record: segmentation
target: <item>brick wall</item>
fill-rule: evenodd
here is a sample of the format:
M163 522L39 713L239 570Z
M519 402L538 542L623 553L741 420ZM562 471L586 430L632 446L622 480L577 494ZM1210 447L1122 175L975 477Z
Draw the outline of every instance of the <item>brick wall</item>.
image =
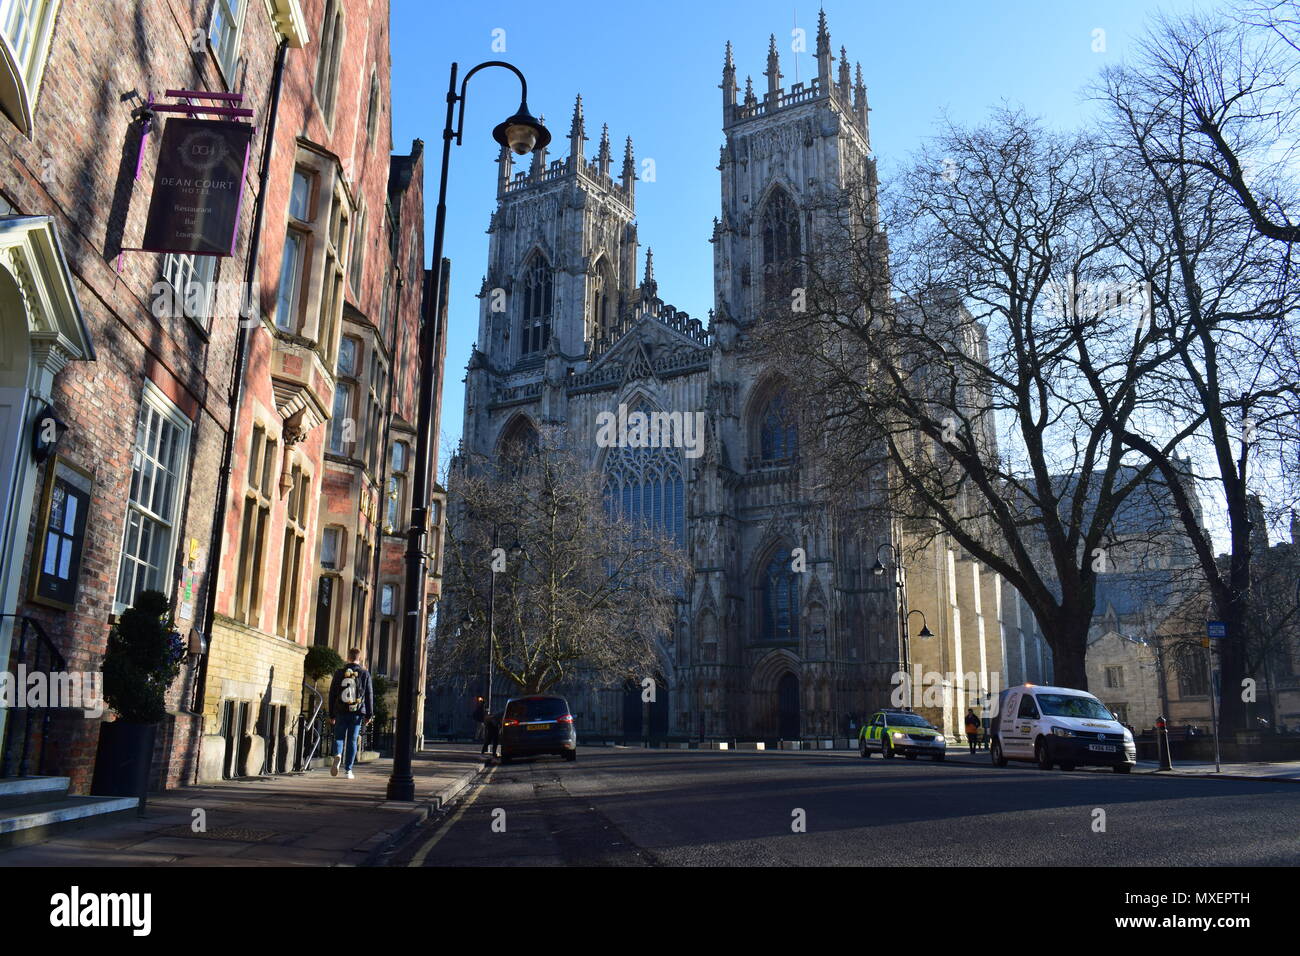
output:
M174 538L177 577L191 537L200 541L198 590L216 499L216 473L227 416L225 401L236 328L235 316L217 317L208 333L183 316L156 316L151 308L153 286L161 277L162 256L120 250L140 244L157 157L158 131L147 140L140 178L135 179L139 129L131 113L152 92L159 97L166 88L228 89L209 51L191 52L195 31L206 37L212 0L142 0L108 3L97 0L63 0L55 25L30 139L0 117L0 192L23 215L53 215L98 360L73 364L56 377L52 404L70 429L59 450L70 462L91 471L94 482L76 606L63 612L21 600L17 612L39 619L74 669L99 670L110 625L131 471L131 451L144 381L153 380L192 420L187 499ZM262 123L276 42L263 4L252 3L246 20L237 87L259 114L252 156L260 156ZM194 675L189 661L169 700L175 720L156 766L163 782L176 784L193 758L194 717L185 710ZM53 771L71 775L74 793L89 788L98 736L98 720L68 720L50 749L59 756ZM237 256L221 261L218 279L242 278L256 190L256 161L249 165ZM28 533L29 545L39 516L35 514ZM178 622L185 633L194 622Z

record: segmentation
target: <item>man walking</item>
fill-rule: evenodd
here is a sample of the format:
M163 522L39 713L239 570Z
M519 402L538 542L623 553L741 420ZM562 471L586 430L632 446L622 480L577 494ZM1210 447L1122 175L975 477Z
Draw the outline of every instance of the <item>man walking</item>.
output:
M498 743L501 724L501 715L493 713L484 713L484 732L485 740L483 752L491 758L499 756Z
M334 730L334 755L331 767L331 776L338 776L341 766L348 779L354 779L353 767L357 756L358 743L361 726L373 720L374 710L373 687L370 675L363 665L361 651L355 647L348 651L348 663L334 673L330 689L329 710Z
M980 730L980 721L973 708L969 708L965 718L965 728L971 753L975 752L978 746Z
M475 709L472 714L473 720L480 725L478 732L482 735L483 745L481 749L481 754L487 754L488 741L486 717L486 710L484 698L480 696L475 698Z

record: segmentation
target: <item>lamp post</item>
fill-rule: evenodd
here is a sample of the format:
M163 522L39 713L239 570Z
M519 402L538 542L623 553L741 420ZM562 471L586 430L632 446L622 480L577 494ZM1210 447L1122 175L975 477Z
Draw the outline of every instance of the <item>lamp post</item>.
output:
M399 686L397 733L392 774L387 789L388 800L414 801L415 785L413 776L415 676L418 642L426 588L429 480L428 473L433 438L430 433L433 419L434 387L437 375L434 336L436 321L425 315L420 336L420 375L416 430L415 472L412 491L411 521L407 536L405 606ZM521 82L521 101L517 112L493 128L493 139L521 156L550 143L550 132L528 111L526 78L515 66L503 61L485 61L467 71L457 91L458 63L451 64L444 132L430 278L425 308L440 309L444 282L442 265L445 233L447 183L452 141L462 143L466 84L481 69L497 66L511 70Z
M923 639L933 637L933 633L929 629L923 612L918 609L909 611L907 607L904 568L901 562L901 546L886 543L879 546L876 551L876 560L871 570L875 576L882 577L888 568L892 568L895 573L894 587L897 593L899 630L903 669L907 684L906 692L911 696L910 653L910 636L907 629L907 623L912 614L922 614L922 627L917 636ZM887 549L890 553L892 564L887 566L882 560L881 553Z

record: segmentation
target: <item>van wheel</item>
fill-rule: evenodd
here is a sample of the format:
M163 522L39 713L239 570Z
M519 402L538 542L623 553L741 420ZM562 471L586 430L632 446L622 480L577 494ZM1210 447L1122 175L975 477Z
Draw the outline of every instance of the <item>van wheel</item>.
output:
M1051 770L1053 766L1044 741L1040 738L1035 745L1035 757L1038 767L1043 770Z
M996 766L1001 767L1006 767L1008 762L1004 755L999 741L995 739L991 744L990 753L992 763Z
M1133 766L1125 763L1125 764L1114 765L1112 768L1115 773L1127 774L1131 772Z

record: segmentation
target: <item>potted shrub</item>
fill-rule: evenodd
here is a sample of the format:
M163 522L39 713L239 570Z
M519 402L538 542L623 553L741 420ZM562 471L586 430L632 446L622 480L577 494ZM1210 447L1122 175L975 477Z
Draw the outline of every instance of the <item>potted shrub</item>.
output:
M186 650L183 639L173 626L170 602L164 593L146 590L137 596L134 606L124 611L110 632L103 665L104 698L118 719L101 724L92 789L94 795L138 797L141 812L145 807L158 725L166 716L165 694L179 673Z

